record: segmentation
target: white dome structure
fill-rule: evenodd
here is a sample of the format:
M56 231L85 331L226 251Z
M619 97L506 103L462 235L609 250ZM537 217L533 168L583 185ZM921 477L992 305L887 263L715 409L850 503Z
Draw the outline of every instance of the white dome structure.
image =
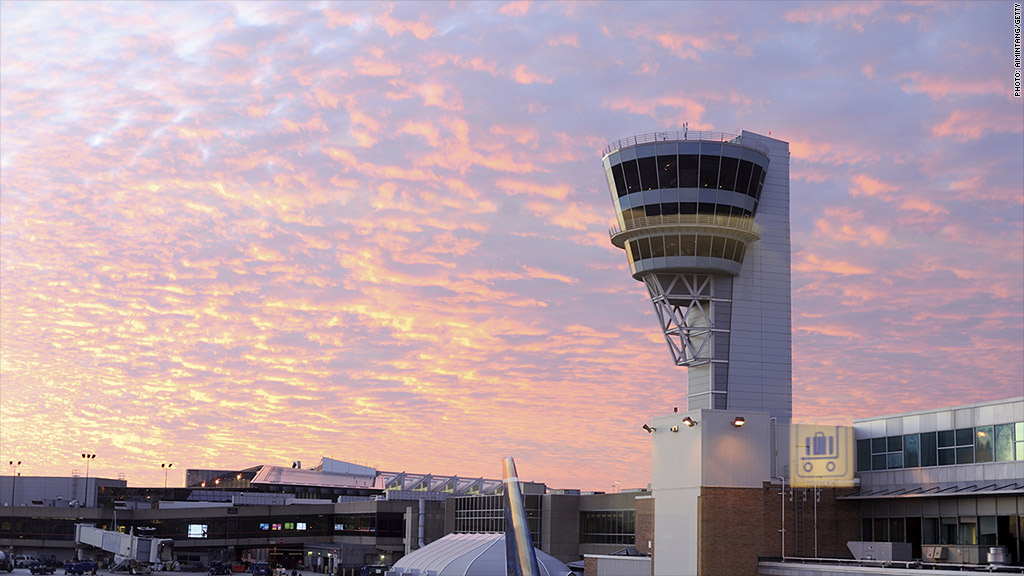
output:
M473 533L469 534L450 534L398 560L392 569L387 572L387 576L506 576L506 552L505 535L498 533ZM536 550L536 554L541 576L566 576L571 570L562 562L540 550Z

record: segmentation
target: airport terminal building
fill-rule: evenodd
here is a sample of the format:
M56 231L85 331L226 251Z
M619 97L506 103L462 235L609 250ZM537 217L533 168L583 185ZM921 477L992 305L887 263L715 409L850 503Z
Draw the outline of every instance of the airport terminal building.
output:
M976 569L1024 574L1024 397L970 404L971 399L955 399L908 414L884 415L812 432L792 420L789 144L747 131L738 135L684 131L640 135L610 143L601 156L617 223L609 230L611 243L624 251L630 275L645 286L673 362L687 368L687 408L636 425L652 442L652 482L649 488L606 495L548 489L543 483L522 483L529 527L537 547L567 564L580 563L587 576L822 576L917 573L924 567L938 575ZM73 525L84 522L118 529L153 528L156 536L171 538L179 562L266 561L339 574L373 563L388 564L451 533L503 532L505 519L501 480L384 472L326 458L315 469L257 466L245 470L190 470L184 489L131 488L123 481L107 479L1 477L0 548L18 553L53 553L66 560L77 552Z

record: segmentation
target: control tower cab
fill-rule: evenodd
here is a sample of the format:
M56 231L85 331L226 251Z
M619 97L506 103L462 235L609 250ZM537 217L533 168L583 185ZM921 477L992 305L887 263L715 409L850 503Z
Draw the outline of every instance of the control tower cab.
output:
M611 243L625 251L633 278L644 282L676 365L688 367L688 409L746 408L768 412L788 421L791 413L791 355L788 143L744 131L741 135L686 131L644 134L617 141L604 148L603 163L618 223L610 229Z

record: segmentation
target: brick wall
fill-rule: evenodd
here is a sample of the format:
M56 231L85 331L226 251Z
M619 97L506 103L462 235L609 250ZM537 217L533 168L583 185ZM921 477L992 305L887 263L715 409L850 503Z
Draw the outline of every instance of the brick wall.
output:
M698 503L698 571L701 576L756 576L758 556L781 556L781 527L782 505L781 486L766 484L761 488L736 488L702 487ZM817 543L819 556L851 558L845 542L860 539L860 509L856 502L835 500L837 496L850 490L823 488L817 507ZM814 490L792 489L787 486L786 509L786 555L813 557L814 553Z
M652 557L651 568L653 576L653 556L654 552L653 547L655 526L654 525L654 497L647 498L638 498L635 502L636 509L635 516L635 548L642 554L647 554Z

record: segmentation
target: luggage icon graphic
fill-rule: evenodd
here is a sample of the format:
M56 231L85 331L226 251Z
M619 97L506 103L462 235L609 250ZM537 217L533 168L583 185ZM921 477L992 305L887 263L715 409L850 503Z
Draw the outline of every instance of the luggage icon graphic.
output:
M836 449L836 441L835 437L831 435L826 435L823 431L818 431L811 437L806 437L804 446L805 450L805 454L802 458L804 471L808 473L812 472L814 468L813 460L826 460L825 467L828 472L833 472L836 468L836 464L834 460L837 458Z

